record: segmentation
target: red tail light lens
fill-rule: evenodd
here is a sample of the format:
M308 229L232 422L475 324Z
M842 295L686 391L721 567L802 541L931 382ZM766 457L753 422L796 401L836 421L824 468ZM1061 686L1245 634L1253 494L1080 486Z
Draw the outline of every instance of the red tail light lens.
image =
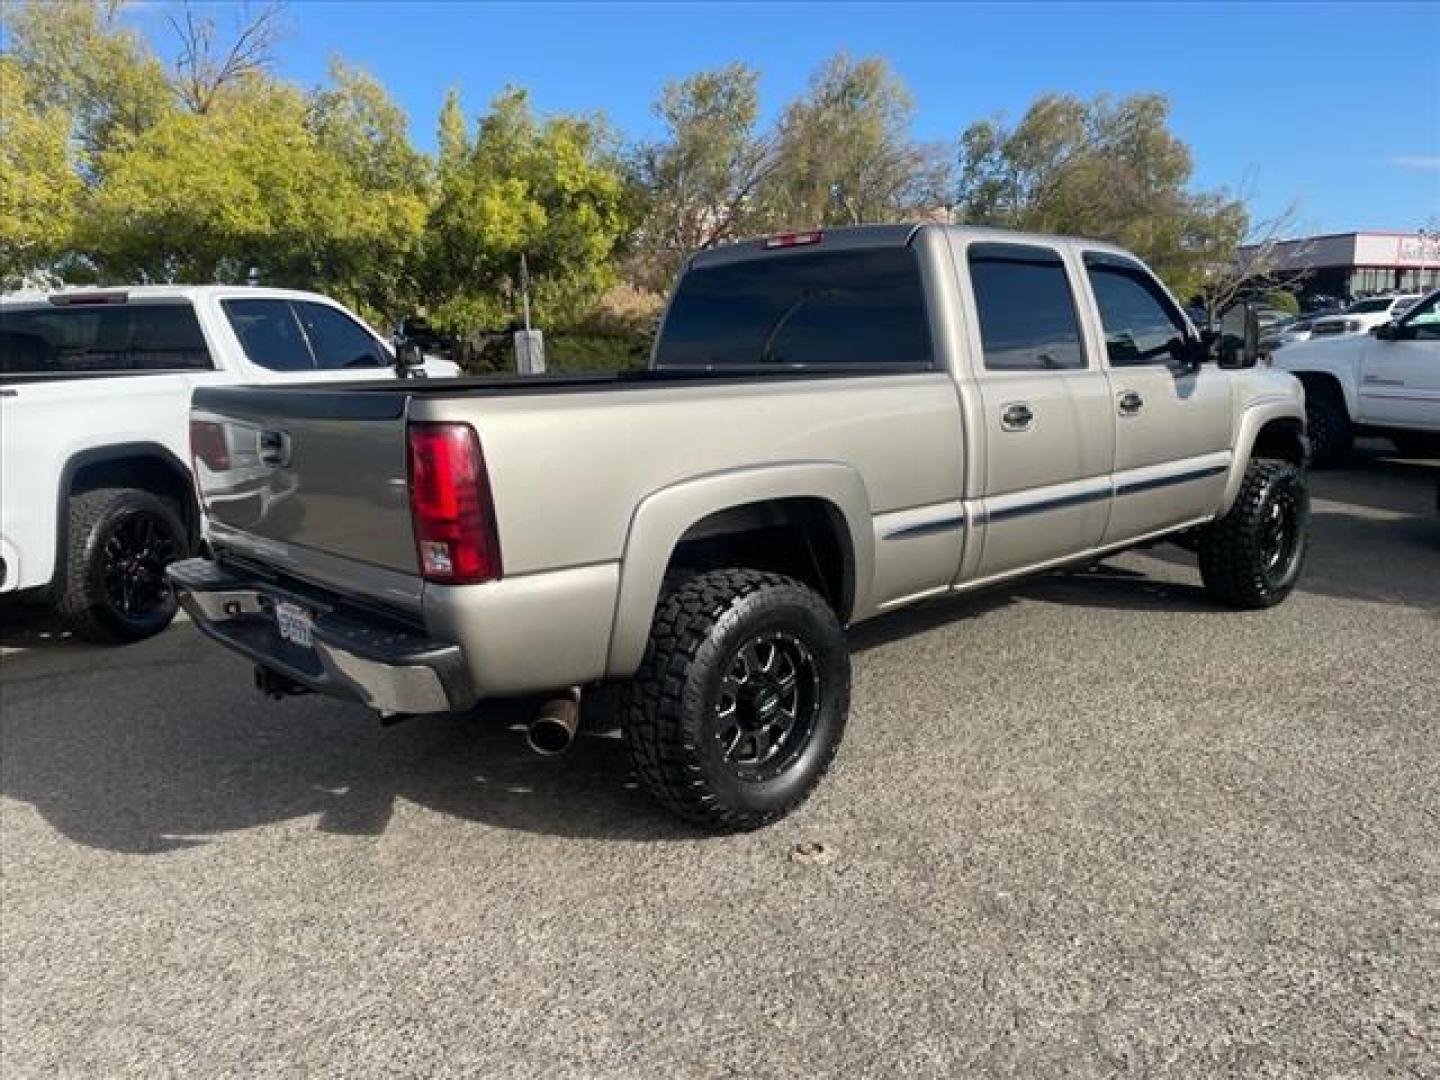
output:
M223 471L228 469L231 463L228 444L223 425L212 421L192 419L189 426L192 458L196 461L202 462L212 471Z
M453 584L471 584L498 579L503 571L489 483L479 441L474 429L465 423L416 423L409 426L409 475L412 518L422 574L429 581Z

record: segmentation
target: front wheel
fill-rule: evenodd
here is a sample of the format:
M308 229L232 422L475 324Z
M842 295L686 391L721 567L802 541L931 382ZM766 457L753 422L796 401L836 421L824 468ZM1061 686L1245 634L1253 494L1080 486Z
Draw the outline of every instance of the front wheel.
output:
M1329 386L1306 384L1306 412L1307 432L1310 440L1314 465L1321 468L1343 464L1354 448L1354 431L1342 396Z
M825 775L839 747L848 713L850 674L848 644L838 619L824 599L802 583L777 574L731 568L700 574L675 584L660 600L644 662L628 690L622 721L634 766L644 787L663 807L714 830L750 830L779 819L803 802Z
M1257 609L1278 605L1292 591L1299 577L1308 545L1309 497L1304 471L1290 462L1272 459L1251 460L1235 503L1223 518L1200 531L1197 549L1201 574L1206 588L1219 601L1236 608Z

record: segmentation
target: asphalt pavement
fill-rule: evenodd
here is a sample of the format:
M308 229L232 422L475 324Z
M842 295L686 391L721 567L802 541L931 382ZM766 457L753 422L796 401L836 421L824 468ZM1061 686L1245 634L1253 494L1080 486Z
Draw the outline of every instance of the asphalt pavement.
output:
M1269 613L1231 613L1204 598L1191 557L1171 546L1119 556L1100 567L904 612L858 629L852 725L835 770L801 813L757 834L708 838L666 818L636 788L617 738L589 735L560 760L531 757L509 713L380 727L364 710L313 697L270 703L252 691L250 667L184 625L124 650L83 647L27 613L5 609L0 684L0 1070L6 1079L61 1076L899 1077L1440 1077L1440 463L1389 459L1372 447L1352 469L1316 476L1313 551L1299 592Z

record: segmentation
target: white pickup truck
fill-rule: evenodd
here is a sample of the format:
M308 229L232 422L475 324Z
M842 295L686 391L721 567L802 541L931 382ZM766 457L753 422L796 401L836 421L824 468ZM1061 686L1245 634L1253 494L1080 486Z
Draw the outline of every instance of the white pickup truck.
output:
M1402 452L1427 453L1440 449L1440 294L1439 290L1417 301L1395 320L1375 326L1367 333L1320 337L1286 346L1272 353L1272 367L1293 373L1305 386L1308 430L1315 464L1338 464L1349 453L1356 433L1388 436Z
M193 389L217 385L366 380L396 363L388 343L334 300L307 292L238 286L146 286L132 288L18 293L0 298L0 595L25 594L51 602L78 635L104 642L134 641L164 629L177 609L164 577L164 565L197 549L203 529L190 468L188 412ZM429 360L424 374L454 375L454 364Z

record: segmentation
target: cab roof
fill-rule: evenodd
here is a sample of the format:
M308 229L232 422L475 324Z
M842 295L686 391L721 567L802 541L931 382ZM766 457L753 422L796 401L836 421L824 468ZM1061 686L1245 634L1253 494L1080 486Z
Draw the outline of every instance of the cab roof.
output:
M757 237L697 252L690 260L690 268L707 267L812 247L826 251L864 250L907 246L921 230L942 230L954 240L963 243L978 241L1049 246L1083 245L1086 249L1136 259L1132 252L1109 242L1079 237L976 226L910 222L896 224L866 225L796 231Z

